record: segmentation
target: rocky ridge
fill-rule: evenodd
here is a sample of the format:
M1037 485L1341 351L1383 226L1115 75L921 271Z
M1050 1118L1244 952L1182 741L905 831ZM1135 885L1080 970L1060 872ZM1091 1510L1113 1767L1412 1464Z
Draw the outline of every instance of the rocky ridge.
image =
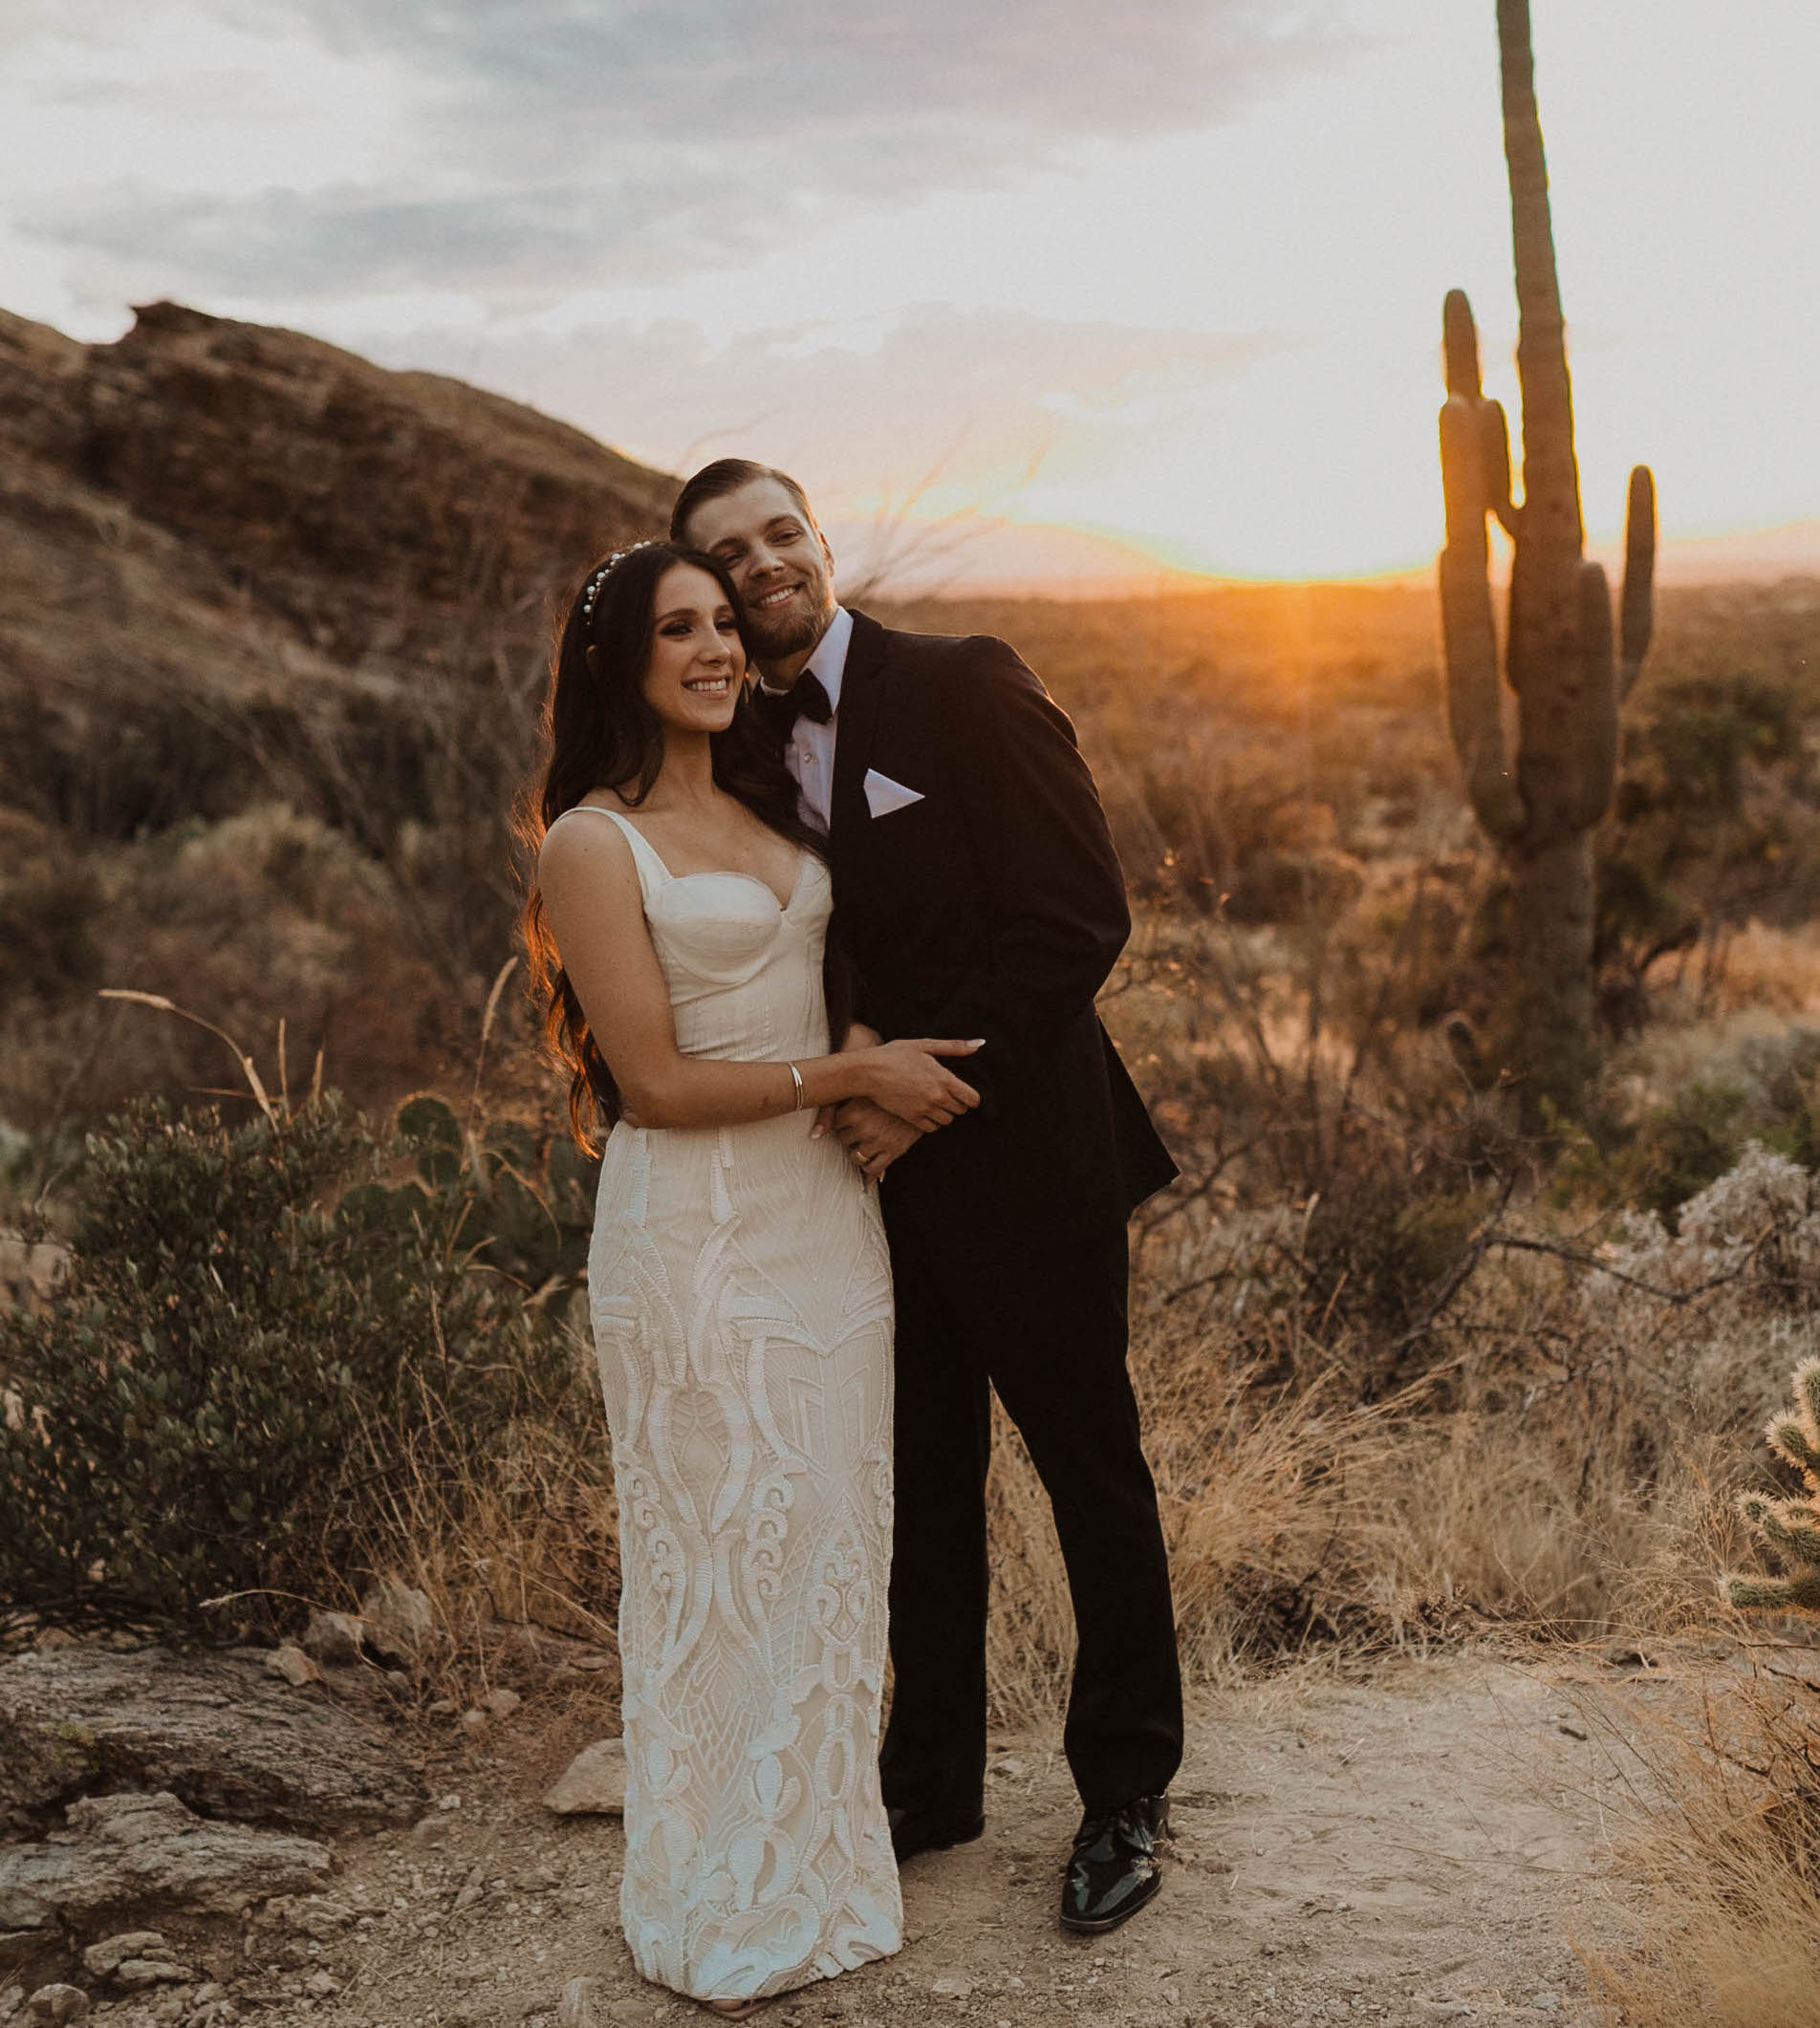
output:
M15 1825L42 1823L49 1812L104 1791L168 1792L184 1806L208 1817L314 1833L408 1823L423 1807L423 1786L382 1726L345 1699L302 1700L270 1672L265 1651L179 1657L157 1646L123 1651L80 1642L0 1660L0 1809Z
M0 311L0 1164L9 1126L34 1133L76 1107L97 1120L141 1092L178 1100L221 1084L218 1043L202 1031L96 1003L103 985L162 995L267 1050L281 1020L304 1075L317 1049L350 1102L378 1109L471 1057L473 1023L512 941L511 805L532 766L552 624L581 572L601 550L661 531L677 483L531 409L436 375L390 372L319 340L162 303L144 307L118 343L88 345ZM0 1287L43 1272L1 1233Z
M427 1767L461 1763L522 1705L522 1695L497 1683L470 1708L428 1697L435 1656L425 1596L394 1579L371 1586L358 1613L318 1611L295 1647L188 1653L115 1635L84 1639L46 1634L37 1646L0 1660L0 2021L98 2019L127 2028L217 2028L263 2009L310 2011L342 1990L347 1946L381 1942L372 1931L408 1903L370 1901L364 1870L404 1832L412 1891L444 1905L427 1929L472 1909L500 1885L470 1860L450 1870L460 1794L428 1800ZM618 1814L623 1807L624 1759L616 1737L576 1755L545 1799L546 1821ZM561 1680L586 1685L591 1711L606 1675L587 1650L545 1643L532 1667L545 1693Z
M379 718L433 667L489 681L498 664L538 661L552 603L594 553L660 529L677 483L523 405L431 374L390 372L314 338L161 303L144 307L118 343L90 346L0 311L0 800L52 823L120 835L191 810L196 799L181 765L144 767L133 749L170 737L159 717L181 707L191 734L264 710L269 744L307 745L311 723L365 705Z

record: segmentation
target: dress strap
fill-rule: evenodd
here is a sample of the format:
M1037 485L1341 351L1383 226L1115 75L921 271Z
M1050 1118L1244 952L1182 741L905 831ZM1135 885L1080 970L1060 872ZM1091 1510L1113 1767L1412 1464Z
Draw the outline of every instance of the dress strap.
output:
M639 878L642 895L648 900L655 887L668 884L673 876L655 849L633 823L618 812L594 805L578 804L558 815L554 822L558 823L574 815L592 815L607 819L617 826L629 841Z

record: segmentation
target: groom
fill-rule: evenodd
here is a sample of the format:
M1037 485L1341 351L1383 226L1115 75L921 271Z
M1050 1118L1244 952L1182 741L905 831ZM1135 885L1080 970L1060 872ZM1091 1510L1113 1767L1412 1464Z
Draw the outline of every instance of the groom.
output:
M1094 784L1068 720L1005 642L898 633L835 603L832 555L800 487L779 471L742 460L718 460L688 480L672 512L672 536L712 553L732 574L760 675L758 705L776 724L807 814L828 829L838 920L860 979L858 1015L884 1035L983 1036L964 1074L983 1095L978 1111L929 1136L863 1101L842 1107L835 1127L856 1163L880 1178L896 1294L896 1530L889 1605L895 1688L880 1766L899 1859L980 1836L986 1758L986 1480L993 1389L1021 1433L1051 1502L1074 1607L1078 1644L1064 1745L1086 1812L1064 1875L1061 1920L1071 1930L1102 1932L1138 1911L1161 1885L1154 1848L1167 1831L1165 1792L1181 1756L1181 1690L1165 1550L1127 1370L1127 1215L1177 1173L1093 1007L1131 927L1120 872Z

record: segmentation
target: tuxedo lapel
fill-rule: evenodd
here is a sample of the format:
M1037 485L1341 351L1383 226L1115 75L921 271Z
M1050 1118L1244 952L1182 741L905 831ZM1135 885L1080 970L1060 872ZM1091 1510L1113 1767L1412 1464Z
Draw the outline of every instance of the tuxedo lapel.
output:
M887 636L884 627L856 611L841 683L840 701L835 720L836 732L831 812L831 848L836 856L842 855L870 820L863 785L872 751L883 686L882 675Z

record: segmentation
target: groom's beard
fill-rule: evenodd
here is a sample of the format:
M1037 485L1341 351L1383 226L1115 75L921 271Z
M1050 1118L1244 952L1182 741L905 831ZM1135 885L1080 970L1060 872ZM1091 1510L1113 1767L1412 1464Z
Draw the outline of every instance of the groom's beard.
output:
M788 613L774 617L747 611L744 616L754 658L764 666L813 648L832 622L836 608L831 592L819 612L792 615Z

